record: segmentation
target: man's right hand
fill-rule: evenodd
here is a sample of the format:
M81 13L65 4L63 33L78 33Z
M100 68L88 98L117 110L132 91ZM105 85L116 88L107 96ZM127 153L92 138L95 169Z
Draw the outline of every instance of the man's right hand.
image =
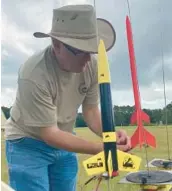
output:
M117 136L117 148L122 151L127 152L130 150L131 150L131 142L130 138L127 134L126 131L122 130L120 130L116 132Z

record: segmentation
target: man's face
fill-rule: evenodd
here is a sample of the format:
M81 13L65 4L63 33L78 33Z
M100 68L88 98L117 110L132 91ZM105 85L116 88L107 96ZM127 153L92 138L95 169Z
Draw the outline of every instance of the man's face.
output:
M70 72L78 73L83 72L87 65L90 60L90 54L85 52L83 52L72 47L68 45L66 45L56 40L52 40L54 49L54 52L56 56L60 63L60 67L64 70Z

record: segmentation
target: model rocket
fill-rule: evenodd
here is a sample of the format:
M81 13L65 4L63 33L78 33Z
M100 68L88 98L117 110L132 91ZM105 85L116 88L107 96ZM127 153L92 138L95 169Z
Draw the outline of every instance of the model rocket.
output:
M100 92L101 113L102 123L103 133L104 151L105 157L105 161L108 161L108 154L111 153L112 159L112 163L113 173L116 174L118 173L118 169L117 152L116 138L114 121L113 112L112 102L111 93L111 83L109 65L103 41L100 41L100 43L98 51L98 64L99 62L98 71L98 80ZM106 165L106 169L108 169L107 162Z
M138 171L140 164L141 160L139 157L117 150L116 135L116 133L114 121L114 114L112 105L111 90L111 81L109 67L108 59L104 43L101 39L98 48L98 79L100 94L101 115L102 123L102 140L104 147L104 151L101 152L84 161L83 163L86 171L88 175L94 175L107 173L109 177L114 177L118 175L118 170L125 171L130 171L128 172Z
M136 147L139 144L141 148L143 144L148 145L154 147L156 147L156 140L154 136L144 128L143 123L143 121L148 123L150 122L150 118L149 117L141 108L140 98L138 82L137 77L137 73L135 56L133 40L132 33L132 29L129 17L127 15L126 20L126 26L128 45L129 55L130 61L130 65L132 81L133 89L135 104L135 112L132 114L131 119L131 124L133 124L137 123L137 128L133 135L132 134L131 140L132 148Z

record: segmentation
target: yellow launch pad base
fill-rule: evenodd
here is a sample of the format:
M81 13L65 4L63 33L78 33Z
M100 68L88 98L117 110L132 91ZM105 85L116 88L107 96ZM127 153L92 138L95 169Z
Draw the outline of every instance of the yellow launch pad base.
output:
M172 185L162 185L160 186L140 186L141 190L138 191L172 191Z
M138 191L172 191L172 185L138 185Z

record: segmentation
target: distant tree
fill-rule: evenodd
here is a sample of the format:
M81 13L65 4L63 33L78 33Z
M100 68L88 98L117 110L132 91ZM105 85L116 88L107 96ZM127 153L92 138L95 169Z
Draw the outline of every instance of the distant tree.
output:
M167 117L167 124L172 124L172 102L165 107L167 108L163 108L162 115L162 120L165 125L166 122L166 115Z
M172 124L172 102L171 102L165 107L167 108L159 109L143 109L150 117L151 123L154 124L158 124L162 121L164 125L166 122L166 114L167 116L167 122L168 124ZM124 106L120 106L114 105L113 109L114 113L114 118L116 127L117 126L126 126L130 125L130 120L131 116L134 111L134 106L130 106L128 105ZM83 115L82 113L78 113L75 124L76 127L87 127L87 125L85 121L84 120ZM6 118L7 120L10 116L10 114L11 106L10 108L3 106L1 106L2 111L3 111Z
M126 105L128 106L117 106L115 105L113 109L114 111L115 120L115 124L118 126L121 125L125 126L130 124L130 118L134 110L134 107L132 106Z

